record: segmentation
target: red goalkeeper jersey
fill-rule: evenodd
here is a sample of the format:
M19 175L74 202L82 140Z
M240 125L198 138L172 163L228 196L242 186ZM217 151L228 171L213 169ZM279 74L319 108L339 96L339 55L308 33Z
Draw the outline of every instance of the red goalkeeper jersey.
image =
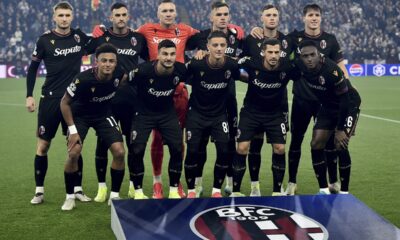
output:
M181 23L173 25L169 29L164 28L158 23L148 23L141 26L137 31L142 34L146 38L149 51L150 60L152 61L157 59L158 49L158 44L163 40L168 39L174 42L176 46L176 51L177 56L176 60L179 62L184 63L184 55L186 44L189 38L195 34L199 31L187 25Z

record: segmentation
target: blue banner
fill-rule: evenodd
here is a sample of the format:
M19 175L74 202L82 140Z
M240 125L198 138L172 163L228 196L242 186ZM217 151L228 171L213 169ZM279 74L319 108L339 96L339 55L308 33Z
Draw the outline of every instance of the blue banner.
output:
M400 230L370 209L352 195L316 195L312 196L258 197L226 198L207 198L174 200L170 199L156 200L118 200L112 202L111 213L111 227L117 239L213 239L217 240L278 239L347 240L361 239L366 240L376 240L399 239L400 235Z
M400 76L400 64L347 64L346 67L351 77L375 76L379 77L386 76Z

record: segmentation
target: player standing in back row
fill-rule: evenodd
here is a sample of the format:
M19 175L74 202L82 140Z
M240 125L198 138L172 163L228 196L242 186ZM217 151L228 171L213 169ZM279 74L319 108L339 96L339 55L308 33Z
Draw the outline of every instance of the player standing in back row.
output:
M90 39L79 29L72 29L71 24L73 17L73 7L67 2L60 2L53 7L53 19L56 24L56 28L43 34L37 42L28 71L27 80L27 91L26 106L29 112L35 111L36 105L33 96L33 91L36 79L36 75L41 61L43 60L47 71L45 82L42 87L38 116L37 135L38 139L35 159L34 160L34 170L36 186L35 195L31 201L32 204L41 204L44 199L44 182L48 165L48 158L47 154L51 144L51 140L55 137L60 122L65 136L66 132L66 125L62 117L60 109L60 101L67 87L70 83L74 76L80 72L81 63L81 59L85 52L85 46ZM81 187L82 179L82 159L80 155L78 162L79 170L77 180L74 191L77 199L84 202L92 201L83 192Z

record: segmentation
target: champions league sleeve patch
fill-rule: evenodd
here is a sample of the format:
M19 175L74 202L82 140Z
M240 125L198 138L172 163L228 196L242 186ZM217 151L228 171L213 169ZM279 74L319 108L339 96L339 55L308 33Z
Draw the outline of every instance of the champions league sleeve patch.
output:
M329 236L327 229L320 223L308 217L301 214L282 209L259 205L238 205L234 206L221 206L214 208L208 209L199 213L192 218L190 222L190 228L200 239L223 239L228 236L234 236L234 239L303 239L326 240Z

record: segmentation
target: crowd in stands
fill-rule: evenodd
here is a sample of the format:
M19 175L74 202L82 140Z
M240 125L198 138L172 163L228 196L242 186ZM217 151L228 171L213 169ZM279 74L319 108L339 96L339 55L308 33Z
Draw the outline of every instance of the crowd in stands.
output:
M400 6L396 0L384 0L378 3L372 0L362 0L348 1L344 0L332 1L316 1L323 9L323 20L322 24L324 31L334 33L344 51L345 58L352 63L377 62L400 63ZM54 27L52 20L52 6L60 1L54 0L43 1L31 0L1 0L0 5L0 63L21 61L28 63L38 37L44 32ZM280 10L280 31L287 33L295 29L302 30L304 26L302 19L302 9L309 1L304 0L298 1L293 0L273 1L251 0L232 0L228 2L231 8L232 22L243 27L248 34L253 26L261 26L260 15L261 8L267 3L275 4ZM70 0L75 9L73 27L80 27L85 33L90 33L93 26L100 23L109 25L108 17L110 13L110 7L115 0L102 0L97 12L92 10L90 1ZM209 12L212 0L174 0L178 7L178 13L183 21L188 21L190 25L198 29L210 28ZM159 0L148 0L144 1L123 1L129 5L131 17L130 26L135 29L147 22L157 22L156 11Z

